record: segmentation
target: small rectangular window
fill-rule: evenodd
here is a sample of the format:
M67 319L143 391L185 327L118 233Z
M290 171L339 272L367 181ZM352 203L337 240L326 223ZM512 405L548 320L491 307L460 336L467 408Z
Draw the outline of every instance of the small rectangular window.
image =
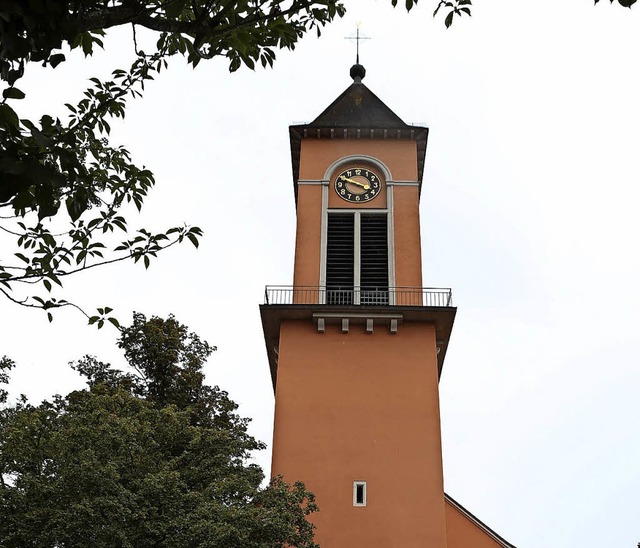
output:
M367 502L366 491L366 482L362 481L354 481L353 488L353 506L366 506Z

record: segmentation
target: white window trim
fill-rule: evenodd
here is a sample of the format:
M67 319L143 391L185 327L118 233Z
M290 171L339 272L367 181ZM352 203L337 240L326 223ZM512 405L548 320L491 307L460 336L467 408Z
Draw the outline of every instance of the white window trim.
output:
M327 169L321 182L322 186L322 204L321 227L320 271L319 275L320 287L326 287L327 232L328 216L329 211L334 212L351 212L386 213L387 217L388 245L388 273L389 287L395 287L395 258L393 220L393 186L394 182L391 172L387 166L378 159L367 155L350 155L334 161ZM387 198L387 207L379 209L339 208L330 210L328 206L330 187L330 178L337 169L346 164L359 161L370 162L384 174ZM354 291L359 295L359 269L357 269L358 282L354 279ZM325 304L325 295L321 293L320 304ZM390 304L395 304L392 300L395 296L390 293ZM358 220L354 221L359 223L359 215L355 215Z
M367 506L367 485L366 481L357 480L353 482L353 506L358 507L363 507ZM359 503L357 500L357 495L358 487L362 487L363 497L363 502Z

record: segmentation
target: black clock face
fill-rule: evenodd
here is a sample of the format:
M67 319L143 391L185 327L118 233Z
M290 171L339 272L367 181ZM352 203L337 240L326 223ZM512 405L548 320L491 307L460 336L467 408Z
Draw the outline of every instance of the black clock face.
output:
M371 171L366 168L355 167L342 171L335 179L334 186L336 193L343 199L349 202L354 203L368 202L375 198L380 193L382 186L380 178Z

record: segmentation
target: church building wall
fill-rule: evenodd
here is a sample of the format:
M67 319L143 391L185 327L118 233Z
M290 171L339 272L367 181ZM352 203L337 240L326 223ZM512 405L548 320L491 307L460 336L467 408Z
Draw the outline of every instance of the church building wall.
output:
M330 548L428 546L432 548L446 548L435 329L431 324L403 324L394 335L384 325L376 326L373 333L367 334L364 325L352 324L346 334L335 324L327 324L325 333L320 333L312 323L286 321L281 324L274 433L273 474L285 473L285 480L304 479L307 488L315 493L321 511L311 518L317 526L316 542ZM357 481L367 482L366 506L354 506L353 483Z

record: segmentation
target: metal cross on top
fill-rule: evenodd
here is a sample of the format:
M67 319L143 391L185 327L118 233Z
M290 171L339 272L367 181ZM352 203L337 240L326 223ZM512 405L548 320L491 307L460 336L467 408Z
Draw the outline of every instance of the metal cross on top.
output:
M360 36L359 31L359 29L360 23L357 23L356 28L356 36L345 37L345 39L354 40L356 41L356 64L359 64L359 42L362 40L367 40L371 38L369 37Z

